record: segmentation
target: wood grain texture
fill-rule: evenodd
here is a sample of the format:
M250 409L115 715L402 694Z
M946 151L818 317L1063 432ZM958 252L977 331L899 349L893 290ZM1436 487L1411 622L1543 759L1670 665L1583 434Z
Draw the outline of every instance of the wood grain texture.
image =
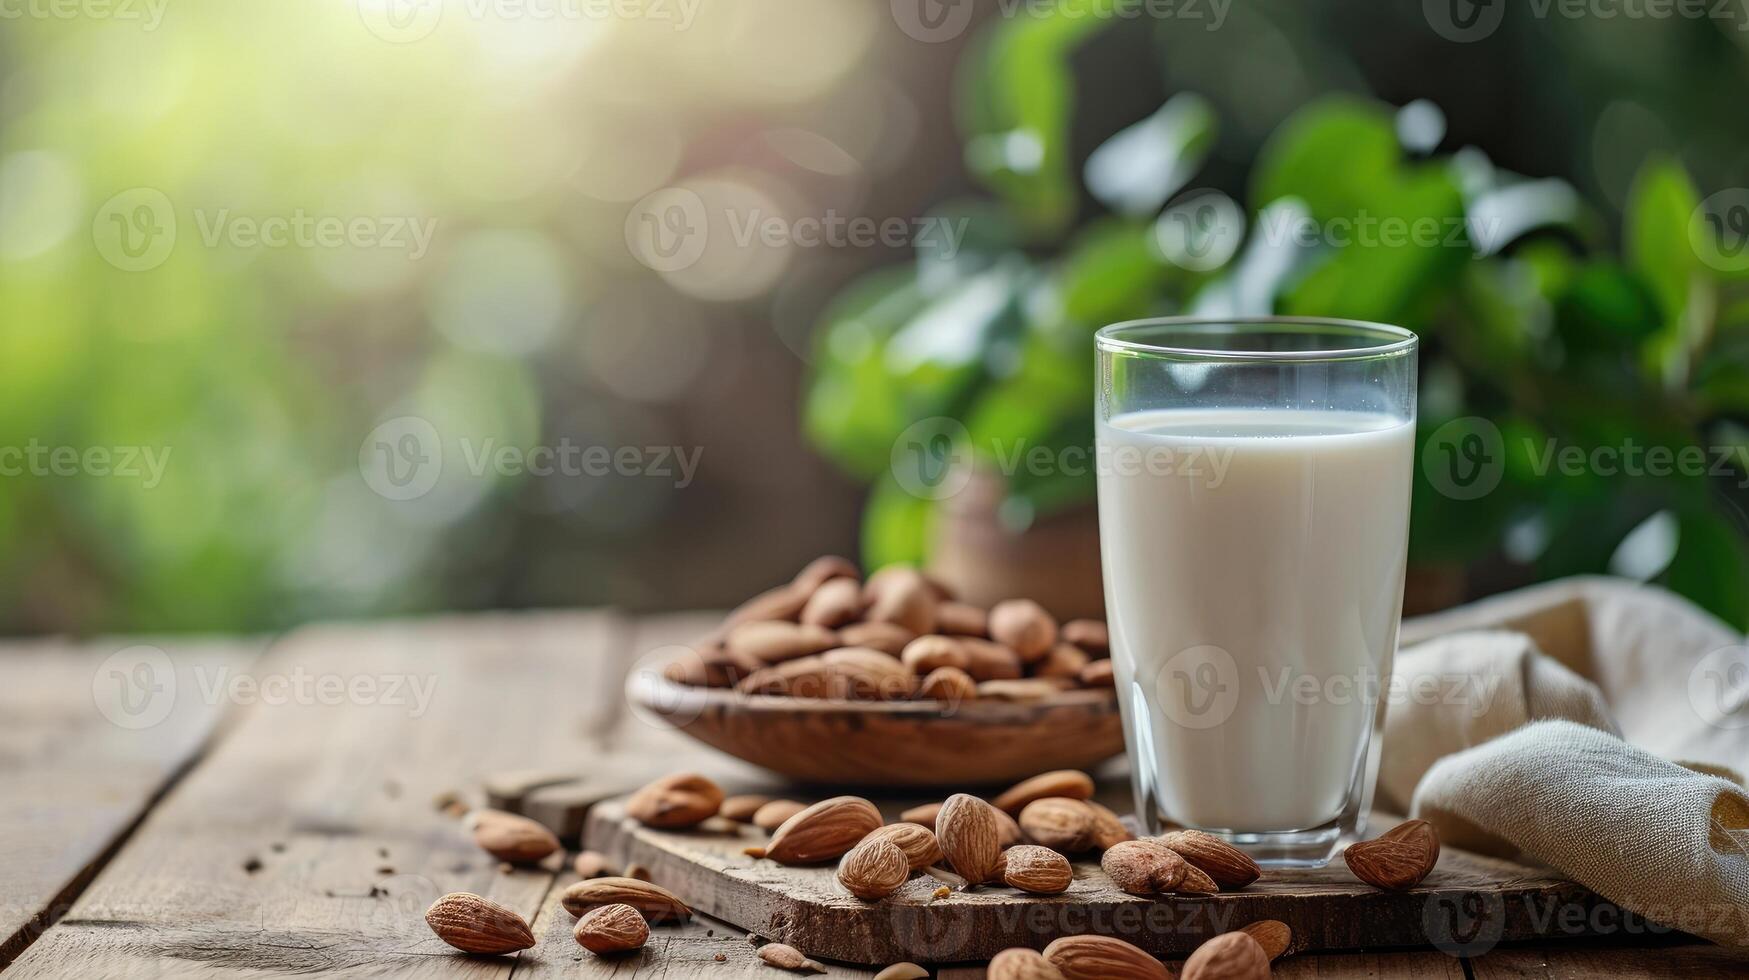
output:
M66 911L72 896L204 744L221 717L223 705L202 698L202 683L228 670L240 670L258 653L262 643L243 640L223 642L132 638L73 643L51 640L7 643L0 650L0 891L0 967L8 963Z
M550 869L504 871L431 803L439 793L474 788L486 774L519 766L559 768L598 752L601 738L584 736L580 716L615 710L620 651L629 632L617 618L599 614L470 617L368 627L318 627L297 632L268 653L251 672L258 678L335 678L345 691L375 685L376 697L258 703L239 709L235 729L165 798L61 921L18 959L7 977L254 976L333 972L355 977L506 976L516 958L461 957L433 938L422 912L440 893L475 891L532 917L554 881ZM409 699L414 682L430 689L423 710ZM403 698L392 698L387 689L398 682Z
M1749 977L1749 951L1701 944L1695 945L1635 947L1631 946L1579 947L1574 946L1507 948L1498 949L1469 961L1475 980L1589 980L1606 977L1622 980L1707 980Z

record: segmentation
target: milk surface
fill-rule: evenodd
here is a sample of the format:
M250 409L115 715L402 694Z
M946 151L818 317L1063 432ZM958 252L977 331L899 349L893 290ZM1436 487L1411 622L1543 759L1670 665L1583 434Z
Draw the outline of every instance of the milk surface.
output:
M1413 424L1381 413L1263 410L1162 410L1121 415L1098 425L1100 528L1112 653L1141 805L1186 826L1243 833L1297 832L1328 825L1356 798L1395 644L1402 599L1413 455Z

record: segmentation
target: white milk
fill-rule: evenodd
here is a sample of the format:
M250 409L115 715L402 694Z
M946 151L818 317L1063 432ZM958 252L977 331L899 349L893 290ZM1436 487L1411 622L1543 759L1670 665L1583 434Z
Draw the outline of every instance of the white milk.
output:
M1167 410L1128 414L1099 425L1099 505L1105 586L1114 662L1142 802L1173 822L1211 830L1270 833L1310 830L1337 820L1362 773L1395 643L1402 597L1413 456L1413 423L1371 413L1279 410Z

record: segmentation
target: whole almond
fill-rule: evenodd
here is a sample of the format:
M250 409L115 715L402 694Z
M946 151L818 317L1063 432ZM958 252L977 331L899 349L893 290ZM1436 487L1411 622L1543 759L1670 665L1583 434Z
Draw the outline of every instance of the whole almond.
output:
M766 664L774 664L820 653L837 646L840 641L833 631L817 625L774 621L761 621L742 624L730 630L725 639L725 649L735 654L752 658Z
M573 934L577 943L598 956L627 952L642 948L647 942L649 935L648 924L638 910L626 904L613 904L592 909L579 918L574 927Z
M991 609L989 616L989 633L992 639L1014 650L1023 662L1031 663L1043 657L1057 640L1058 628L1055 620L1040 604L1028 599L1013 599L999 603Z
M916 638L917 634L895 623L871 622L849 624L839 630L839 641L846 646L873 648L893 656L899 656L907 645Z
M810 595L829 581L842 578L855 582L860 578L860 572L856 565L844 557L833 555L825 555L811 561L799 571L792 581L793 587Z
M1045 655L1033 665L1033 675L1039 677L1078 679L1080 673L1090 661L1088 655L1074 646L1060 642L1053 645Z
M996 810L983 800L966 794L955 794L943 803L936 820L936 835L944 855L955 871L973 886L995 880L999 873L1002 857Z
M1180 973L1180 980L1268 980L1271 974L1268 957L1260 944L1250 935L1241 930L1218 935L1199 946L1186 961Z
M682 921L690 917L690 909L672 893L658 885L629 877L603 877L573 883L560 894L561 905L572 915L580 917L592 909L607 905L624 904L637 909L649 923Z
M921 676L943 667L953 667L963 671L970 661L960 642L950 637L934 634L920 637L908 644L901 653L901 661L915 673Z
M1012 650L998 643L971 637L960 637L960 643L967 656L966 670L976 681L1012 680L1021 678L1023 674L1023 665L1018 655Z
M1004 811L991 807L997 823L999 846L1004 850L1023 843L1027 843L1028 839L1015 819Z
M1073 878L1071 865L1063 855L1046 847L1035 845L1018 845L1005 851L1006 861L1003 872L1003 880L1007 885L1035 894L1059 894L1069 887Z
M1076 770L1054 770L1031 777L1009 788L992 800L992 805L1011 814L1017 814L1028 804L1036 800L1052 797L1057 797L1081 800L1089 799L1094 793L1094 781L1086 773Z
M1064 975L1039 952L1024 948L1011 948L999 952L989 963L986 975L988 980L1064 980Z
M929 582L919 573L911 569L898 568L889 573L889 569L884 569L870 580L864 594L868 606L864 617L866 621L895 623L919 635L931 633L935 628L937 597Z
M748 656L732 653L719 644L699 648L694 654L683 654L664 666L663 675L674 682L700 687L721 688L732 687L742 679L761 668L764 664Z
M1078 676L1079 683L1084 687L1092 689L1115 687L1115 681L1114 670L1112 660L1093 660L1082 668Z
M1140 949L1124 941L1110 937L1093 935L1073 935L1058 938L1049 944L1043 952L1043 957L1059 970L1066 980L1168 980L1169 975L1162 963Z
M1060 797L1049 797L1028 803L1021 811L1017 820L1021 829L1032 841L1065 854L1081 853L1092 847L1096 820L1094 812L1083 801Z
M834 578L822 584L815 590L800 614L800 622L804 625L810 625L833 629L852 622L862 613L862 592L860 584L853 578Z
M946 702L951 705L978 699L977 683L964 670L950 666L943 666L930 671L919 684L919 696L924 699Z
M545 826L526 817L501 811L485 810L474 815L473 835L476 844L498 860L514 864L525 864L537 862L560 849L561 845L557 837Z
M695 826L718 812L724 800L724 793L714 782L696 773L678 773L658 779L646 785L627 798L625 808L627 815L647 826L666 829L686 828Z
M1203 870L1187 862L1183 878L1173 890L1176 894L1195 895L1212 895L1218 893L1220 889L1217 883Z
M807 864L833 860L844 854L871 832L882 825L881 815L871 802L856 796L840 796L814 804L793 815L777 828L764 850L764 856L783 864Z
M1189 866L1177 853L1150 840L1133 840L1118 843L1105 851L1101 859L1101 866L1115 885L1126 893L1145 896L1169 892L1179 888Z
M578 877L585 880L616 875L615 868L603 854L588 849L579 853L575 859L573 865L574 870Z
M829 697L864 700L899 700L912 698L919 680L914 672L900 660L873 648L846 647L832 650L820 656L827 673Z
M837 879L853 896L868 901L877 901L891 895L909 878L911 867L906 853L892 841L870 836L863 840L842 856L837 872Z
M978 689L979 698L1018 703L1031 703L1049 700L1055 697L1066 688L1057 678L1029 678L1013 680L995 680L980 682Z
M865 607L872 604L886 589L895 583L909 584L914 580L920 578L937 602L958 601L954 591L939 579L908 564L894 563L882 567L870 576L865 586L864 601Z
M940 603L937 608L936 627L938 631L945 634L961 636L988 637L988 611L966 603L948 601Z
M760 809L772 801L771 797L760 795L738 795L725 799L719 808L718 814L726 819L741 823L750 823Z
M899 818L903 822L918 824L934 831L937 819L942 803L937 802L925 804L902 811Z
M1073 645L1094 656L1102 656L1110 651L1108 626L1104 621L1080 619L1064 623L1059 635L1062 640Z
M727 615L721 628L725 633L744 623L762 621L796 621L811 593L812 589L799 589L789 582L763 592L744 602Z
M1419 819L1411 819L1400 824L1380 835L1380 839L1405 841L1419 844L1427 853L1426 861L1430 870L1437 862L1440 852L1440 841L1436 830L1432 824L1427 821Z
M874 976L873 980L927 980L930 974L928 970L916 964L908 962L902 962L887 966Z
M735 686L740 693L816 699L830 696L830 672L821 656L809 656L794 659L760 669L745 677Z
M1362 881L1384 890L1406 890L1421 882L1432 869L1434 860L1420 841L1381 838L1349 845L1343 856L1352 873Z
M1256 940L1268 959L1272 961L1284 955L1292 942L1292 931L1288 925L1278 920L1261 920L1247 925L1239 929Z
M518 913L473 893L457 892L442 896L427 909L425 916L427 924L438 938L452 947L469 953L500 954L515 952L535 946L535 938L527 922Z
M755 813L751 821L755 827L772 833L786 821L807 808L806 804L790 800L774 800L760 807Z
M1192 865L1204 871L1221 889L1241 889L1256 880L1262 874L1259 866L1245 853L1227 842L1204 832L1195 830L1185 830L1167 833L1160 838L1161 842L1176 851Z
M1093 845L1096 849L1104 850L1118 843L1135 839L1134 835L1122 821L1115 812L1093 800L1087 800L1087 804L1095 812L1095 823Z
M805 957L799 950L785 944L777 943L769 943L759 948L757 955L766 963L787 970L821 973L828 972L822 965Z
M906 856L910 870L922 870L940 862L943 858L939 843L932 830L916 823L902 822L882 826L869 833L862 843L872 840L885 840L900 848Z

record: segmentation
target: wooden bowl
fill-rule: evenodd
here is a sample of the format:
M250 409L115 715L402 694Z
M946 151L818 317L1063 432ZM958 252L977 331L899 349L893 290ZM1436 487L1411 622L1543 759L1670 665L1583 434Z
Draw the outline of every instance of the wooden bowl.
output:
M1068 691L1048 700L1029 703L970 701L951 706L937 701L887 702L793 698L678 685L652 671L634 673L627 686L631 702L698 740L751 763L802 781L887 787L963 787L987 783L1007 783L1058 768L1090 769L1125 750L1116 694L1110 689Z

